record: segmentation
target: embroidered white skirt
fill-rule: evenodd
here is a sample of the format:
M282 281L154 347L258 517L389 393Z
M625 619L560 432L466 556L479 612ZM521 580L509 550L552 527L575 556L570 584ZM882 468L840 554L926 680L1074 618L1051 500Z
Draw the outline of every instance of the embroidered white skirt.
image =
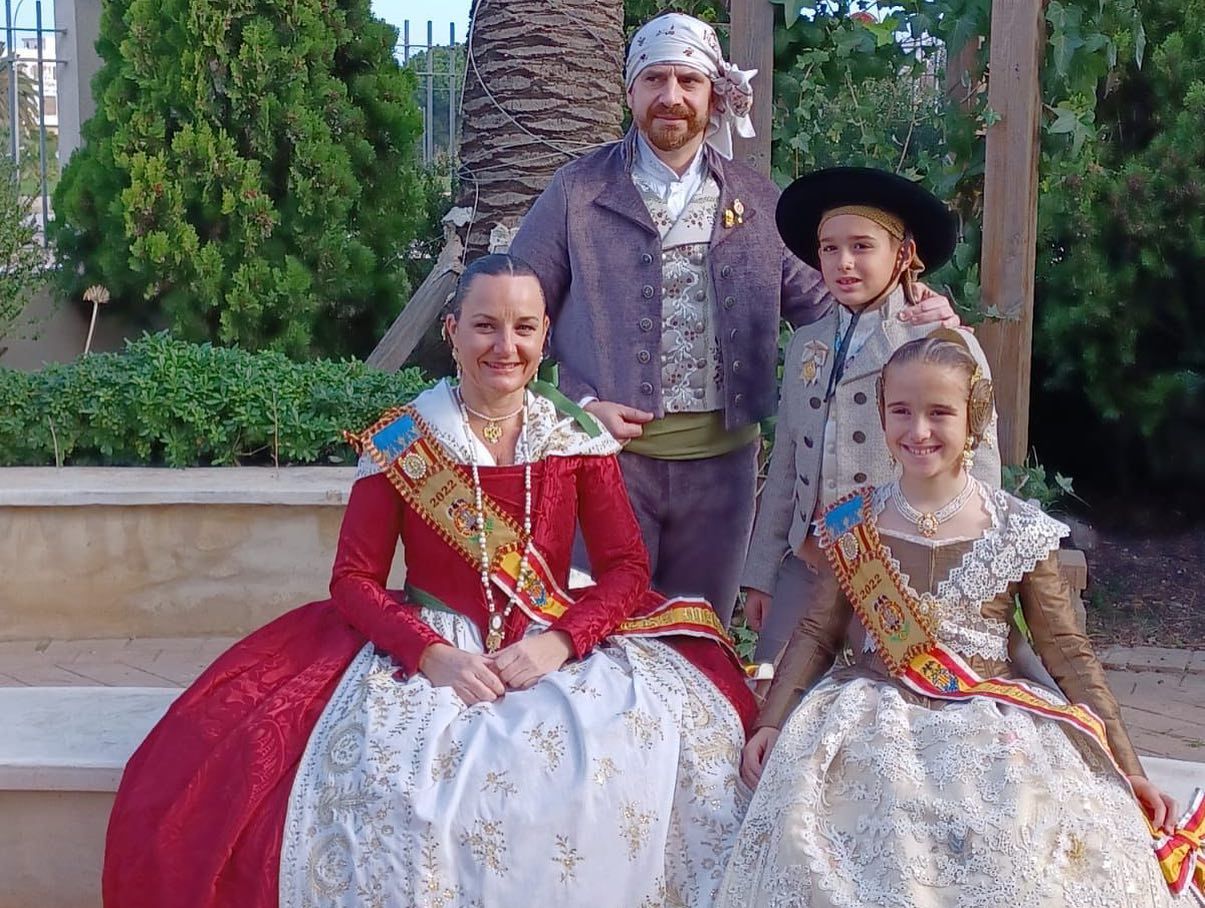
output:
M1126 783L1085 743L1082 750L1057 723L980 699L933 710L907 702L892 685L867 678L842 683L823 681L803 701L785 724L743 823L717 903L732 908L771 906L930 908L1148 908L1173 904L1152 851L1150 834Z
M545 677L534 688L469 708L448 688L434 688L422 677L396 681L393 662L366 646L350 666L309 741L292 790L281 855L280 906L371 906L378 908L547 905L636 906L711 906L745 805L736 785L743 731L733 707L696 668L667 646L654 640L612 639L583 660ZM460 616L424 609L423 619L460 648L482 651L478 631Z

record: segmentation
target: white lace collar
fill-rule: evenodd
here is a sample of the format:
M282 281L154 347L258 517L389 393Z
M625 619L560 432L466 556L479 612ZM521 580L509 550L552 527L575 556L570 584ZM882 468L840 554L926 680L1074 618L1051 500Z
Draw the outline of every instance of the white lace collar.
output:
M619 452L622 448L605 429L599 426L600 434L592 436L582 429L573 417L562 416L552 401L528 390L527 394L528 416L528 434L532 462L552 456L609 456ZM479 465L496 466L494 458L481 440L464 425L452 385L446 378L416 397L412 403L447 453L458 463L468 463L472 451ZM368 457L361 457L357 471L357 479L380 472L379 466ZM516 463L523 463L523 450L517 450Z
M933 598L938 620L937 637L964 656L977 656L1000 661L1007 660L1008 622L982 616L982 607L1024 576L1059 546L1060 542L1071 530L1036 507L999 490L989 490L980 483L979 492L992 524L972 545L960 562L938 586ZM889 486L875 489L872 507L874 515L880 514L889 497ZM900 571L902 582L919 598L906 573ZM899 562L892 556L893 567L900 570ZM868 637L868 650L874 648Z

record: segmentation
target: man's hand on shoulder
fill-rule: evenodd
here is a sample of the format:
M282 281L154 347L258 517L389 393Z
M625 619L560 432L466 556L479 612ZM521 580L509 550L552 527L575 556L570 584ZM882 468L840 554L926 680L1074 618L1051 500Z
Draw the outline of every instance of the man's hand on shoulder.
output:
M622 443L638 437L643 433L643 425L654 418L655 414L613 402L594 400L584 406L585 410L599 420L615 439Z
M935 324L949 328L957 328L961 326L960 318L955 312L949 299L932 291L927 285L918 282L915 286L917 298L916 304L905 308L899 316L901 320L914 325Z

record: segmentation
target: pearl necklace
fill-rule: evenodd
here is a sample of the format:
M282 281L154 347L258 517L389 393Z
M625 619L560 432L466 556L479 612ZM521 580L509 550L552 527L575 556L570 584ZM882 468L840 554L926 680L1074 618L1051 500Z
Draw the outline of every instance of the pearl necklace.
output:
M961 511L978 485L968 473L963 489L945 505L935 511L923 512L912 506L904 496L897 480L891 484L890 493L892 503L903 518L915 524L918 531L923 537L931 539L936 535L938 527Z
M475 501L475 520L479 553L480 576L488 617L485 647L487 652L494 652L500 647L504 638L503 632L506 620L515 607L518 594L527 584L530 571L529 557L533 547L532 532L532 500L531 461L528 434L528 413L525 393L523 406L508 418L522 412L522 420L518 451L522 452L524 463L524 478L523 547L514 593L508 594L506 605L498 609L490 579L490 557L487 546L486 517L476 449L468 416L471 411L464 402L460 390L456 387L455 392L467 438Z
M457 397L461 405L462 415L467 423L467 417L466 412L484 421L485 424L482 429L482 436L487 443L497 444L503 436L502 424L508 421L526 410L526 392L524 392L524 403L516 410L506 415L493 417L478 411L468 406L458 388Z

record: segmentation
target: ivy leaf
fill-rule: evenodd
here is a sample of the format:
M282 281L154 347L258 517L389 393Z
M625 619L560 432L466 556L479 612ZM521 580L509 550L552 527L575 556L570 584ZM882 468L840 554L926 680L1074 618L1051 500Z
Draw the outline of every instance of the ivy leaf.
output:
M771 2L783 6L785 26L789 29L793 27L800 17L801 14L804 10L815 11L815 0L771 0Z
M1073 133L1080 125L1079 112L1071 108L1061 105L1053 110L1057 117L1053 123L1047 127L1048 131L1053 134L1066 134Z

